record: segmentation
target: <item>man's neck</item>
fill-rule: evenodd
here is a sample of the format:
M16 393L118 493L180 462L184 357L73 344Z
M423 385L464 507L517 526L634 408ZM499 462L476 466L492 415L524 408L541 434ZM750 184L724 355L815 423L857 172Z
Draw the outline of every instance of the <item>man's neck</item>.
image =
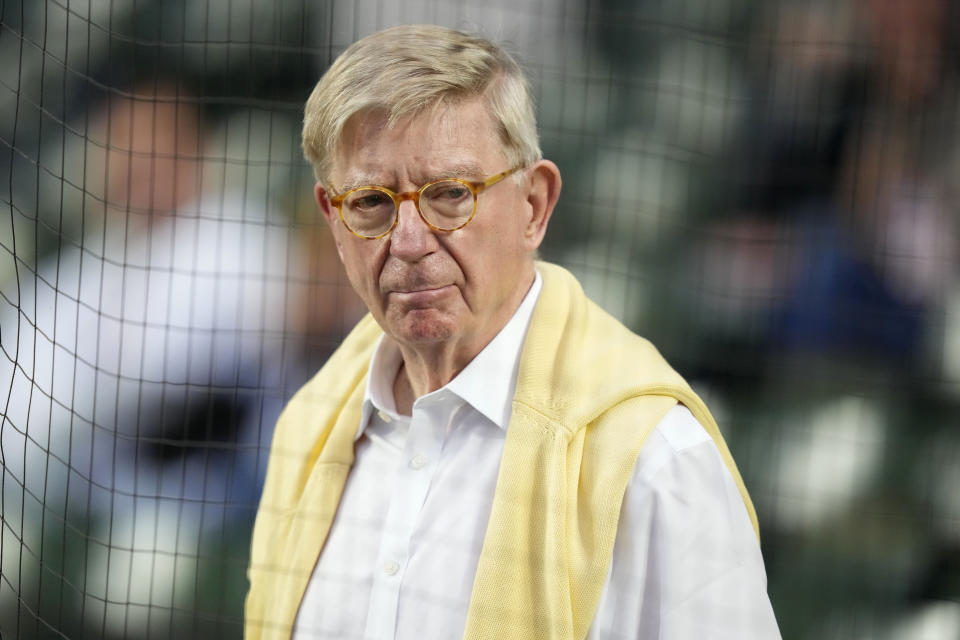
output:
M405 366L401 360L401 364L393 383L393 392L396 412L401 415L412 415L412 407L413 403L417 397L411 386L405 370Z
M429 348L414 348L400 345L402 360L393 385L394 399L397 412L402 415L411 415L413 402L418 398L444 386L460 373L466 366L490 341L497 332L493 332L480 346L468 349L461 349L459 353L449 345L433 345Z

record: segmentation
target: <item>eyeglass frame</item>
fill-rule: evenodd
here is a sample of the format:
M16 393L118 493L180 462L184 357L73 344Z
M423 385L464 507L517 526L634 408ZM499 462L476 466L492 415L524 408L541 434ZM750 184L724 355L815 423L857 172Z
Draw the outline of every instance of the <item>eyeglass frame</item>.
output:
M337 208L341 221L346 229L359 238L373 240L382 238L390 234L398 224L399 218L399 210L401 203L407 200L412 200L422 221L432 230L447 233L461 229L468 225L475 216L477 211L479 194L498 183L518 170L523 169L525 165L520 165L478 181L472 181L461 178L453 177L443 178L431 181L423 185L418 190L397 193L385 187L374 185L364 185L350 189L342 194L336 195L329 199L330 204ZM469 217L461 224L453 228L447 229L435 226L427 220L420 208L419 202L421 194L433 185L450 181L457 182L467 187L473 195L473 209ZM395 211L393 222L387 230L380 234L373 236L364 235L354 231L344 218L342 206L344 201L350 194L363 190L374 190L389 196L394 203Z

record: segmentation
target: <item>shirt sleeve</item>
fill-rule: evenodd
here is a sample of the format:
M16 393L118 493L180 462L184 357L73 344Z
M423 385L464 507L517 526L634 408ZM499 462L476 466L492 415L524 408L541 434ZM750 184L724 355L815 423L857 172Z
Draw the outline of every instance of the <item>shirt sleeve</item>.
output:
M708 639L780 639L780 635L766 590L766 578L761 551L740 494L712 439L686 408L678 405L662 419L639 456L624 497L610 570L589 636L589 640L635 639L650 640Z

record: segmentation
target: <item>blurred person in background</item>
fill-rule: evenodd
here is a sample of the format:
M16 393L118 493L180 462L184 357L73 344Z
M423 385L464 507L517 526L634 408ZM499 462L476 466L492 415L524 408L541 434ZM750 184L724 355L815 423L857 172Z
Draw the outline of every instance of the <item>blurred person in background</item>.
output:
M752 504L715 422L702 402L651 346L589 301L575 279L560 267L534 260L560 192L560 170L541 156L527 82L513 58L489 41L439 27L403 26L370 35L348 48L322 77L306 105L302 145L316 175L315 197L353 286L370 311L323 368L289 403L277 424L252 545L245 616L247 638L435 638L666 638L689 637L779 638L768 596Z
M863 124L850 138L841 177L841 200L850 210L854 232L863 239L868 259L896 297L906 303L926 308L942 305L949 283L958 268L958 206L956 186L960 177L960 109L957 60L950 48L957 35L959 8L938 0L919 0L908 3L862 0L864 37L873 55L867 67L866 90L867 100L860 119Z
M224 169L204 155L211 133L196 100L173 81L161 79L111 93L92 119L85 157L89 198L82 214L81 237L39 261L36 273L20 265L17 280L3 284L4 295L16 305L0 308L3 350L14 357L0 361L0 386L7 390L2 431L3 466L23 489L24 522L18 501L6 500L3 519L22 525L24 548L44 548L41 539L80 559L68 562L80 575L64 571L68 586L65 628L78 625L105 638L168 632L173 607L190 608L196 599L202 537L207 533L221 536L231 527L249 528L265 465L261 454L283 402L287 378L325 358L306 337L331 334L351 305L333 286L310 291L310 282L337 282L337 270L311 274L312 266L332 263L306 259L306 249L324 250L309 234L295 234L285 216L273 214L224 176ZM31 576L31 553L21 550L24 576ZM31 519L33 501L43 506L40 520ZM326 309L310 309L310 292ZM47 579L45 590L60 590L59 582ZM11 575L10 554L4 559L4 575ZM169 617L150 612L158 607L171 609Z
M707 290L719 291L718 306L741 307L740 321L731 323L745 333L760 327L758 338L772 348L798 355L833 353L897 367L922 365L931 322L943 308L958 266L957 199L958 154L958 88L956 63L947 50L957 24L957 9L937 0L904 3L881 0L856 0L849 2L784 3L768 13L769 55L753 61L758 79L755 135L748 142L757 156L749 159L751 190L745 190L739 211L711 223L705 246L697 245L698 275ZM703 330L714 333L718 324L710 313ZM750 321L749 312L756 313L763 321Z

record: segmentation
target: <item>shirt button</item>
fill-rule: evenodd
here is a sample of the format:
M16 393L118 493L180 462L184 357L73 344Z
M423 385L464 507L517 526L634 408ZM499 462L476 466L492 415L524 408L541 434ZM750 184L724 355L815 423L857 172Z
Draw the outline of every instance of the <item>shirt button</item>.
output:
M417 454L411 459L410 464L413 469L419 470L426 466L428 462L427 458L422 454Z
M393 560L385 562L383 568L385 573L389 576L393 576L398 572L400 567L399 563Z

